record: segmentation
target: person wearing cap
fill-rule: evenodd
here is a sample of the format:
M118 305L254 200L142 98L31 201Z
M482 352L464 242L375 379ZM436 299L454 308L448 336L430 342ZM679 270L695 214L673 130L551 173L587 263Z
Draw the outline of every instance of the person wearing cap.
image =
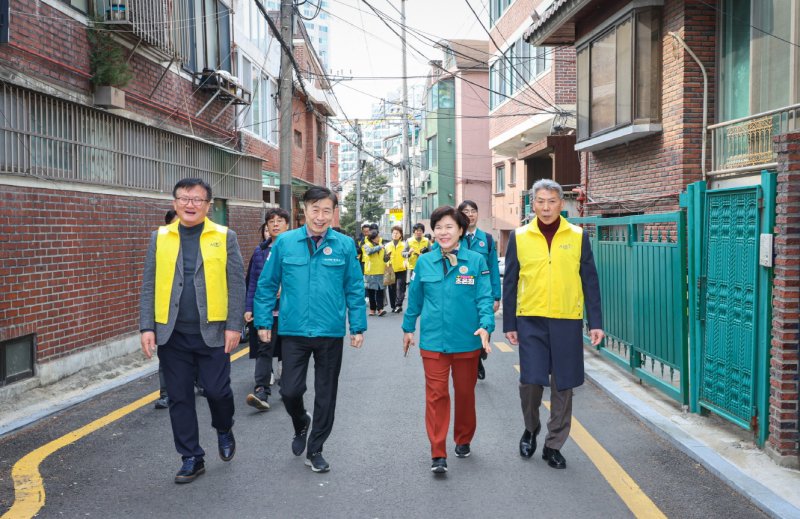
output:
M277 320L282 342L283 369L280 393L294 427L294 437L291 443L292 453L297 457L306 452L306 464L315 472L327 472L331 468L322 455L323 447L333 427L346 324L350 326L350 346L360 349L367 326L362 274L356 257L352 238L330 229L338 201L337 196L325 187L313 186L302 196L307 221L302 227L280 234L272 245L271 254L259 278L254 301L254 321L261 342L270 342L273 323L272 315L280 288L281 311ZM307 373L312 355L314 359L314 416L309 415L304 404Z
M499 272L498 255L496 243L491 234L485 232L477 227L478 217L478 206L473 200L464 200L458 207L458 211L465 215L468 221L468 228L462 240L462 246L482 254L486 260L490 271L490 277L492 288L492 294L494 302L493 307L494 313L499 309L501 294L501 282ZM482 362L483 358L479 357L478 364L478 379L485 380L485 369Z
M407 309L402 323L404 354L413 345L416 322L420 320L419 346L425 374L426 392L426 427L431 446L432 472L439 475L447 472L446 438L450 421L450 403L449 380L452 375L455 402L454 425L455 455L461 459L471 455L471 442L476 430L475 389L477 378L477 359L482 351L491 352L489 338L494 326L490 272L483 256L460 245L460 241L467 227L467 218L453 207L444 206L436 209L431 215L431 225L440 247L420 257L416 265L409 288Z

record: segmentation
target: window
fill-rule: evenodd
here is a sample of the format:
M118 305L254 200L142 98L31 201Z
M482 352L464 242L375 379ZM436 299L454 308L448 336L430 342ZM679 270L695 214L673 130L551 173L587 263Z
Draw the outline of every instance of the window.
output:
M230 24L229 9L219 0L185 0L186 4L178 3L175 14L177 19L186 20L181 37L181 46L184 51L184 66L191 72L199 72L206 68L214 70L222 70L231 71Z
M34 335L30 335L0 342L0 386L26 378L32 377L34 373L33 369L35 345Z
M62 0L62 2L73 7L83 13L88 13L88 0Z
M241 128L254 134L266 141L277 144L277 133L278 121L277 106L274 99L277 88L277 83L256 67L252 63L248 58L242 56L240 71L240 78L245 86L251 89L252 95L252 101L250 106L244 106L239 109L239 123Z
M322 158L325 150L326 144L326 135L325 126L323 121L317 118L316 123L317 138L316 143L316 150L317 158Z
M489 0L490 20L490 26L494 25L499 19L503 14L508 7L512 4L514 0Z
M302 148L302 134L299 130L294 130L294 142L296 147Z
M720 14L721 22L719 82L720 88L720 121L726 121L792 105L800 101L800 49L797 44L800 39L800 2L787 2L743 0L722 0ZM789 71L794 71L794 77L790 77Z
M495 177L496 175L495 184L495 193L505 193L505 166L504 165L500 166L495 166Z
M635 9L616 22L604 32L579 46L577 50L578 86L578 142L606 132L629 125L656 122L660 120L660 85L661 61L660 10L655 8Z
M541 75L552 68L552 59L550 55L553 51L546 48L531 46L521 38L512 45L490 65L490 110L495 108L524 88L529 88L531 82L536 80Z
M510 171L509 186L514 186L516 183L516 162L511 162L510 165Z
M438 144L437 135L427 139L427 161L426 168L432 170L438 168Z

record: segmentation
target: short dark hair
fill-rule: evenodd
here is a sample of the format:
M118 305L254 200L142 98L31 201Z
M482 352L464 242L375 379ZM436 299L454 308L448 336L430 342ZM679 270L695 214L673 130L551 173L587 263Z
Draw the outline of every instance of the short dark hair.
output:
M431 213L430 220L431 228L434 228L441 219L448 216L455 220L461 231L460 236L463 236L468 226L468 221L465 215L451 206L440 206Z
M361 225L361 229L367 228L368 230L370 226L370 224L366 222Z
M165 224L168 225L172 223L177 216L176 210L172 209L171 209L166 212L164 219L165 220Z
M265 230L267 227L268 223L266 221L260 226L259 233L259 240L264 240L264 234Z
M376 232L379 228L378 224L376 223L372 223L369 225L369 229L372 230L376 230Z
M397 225L396 225L391 228L391 231L397 231L400 233L401 237L400 239L403 239L403 230L401 226Z
M369 238L370 240L374 240L378 237L379 233L377 229L371 229L369 234Z
M420 223L417 223L413 226L412 231L421 230L424 234L425 228L424 224Z
M265 219L265 223L267 223L272 219L276 217L281 218L285 220L288 225L290 221L290 217L288 211L282 208L270 208L266 213Z
M310 187L304 194L302 199L303 203L312 203L324 199L330 199L333 203L334 209L338 204L338 196L329 189L325 187L316 185Z
M457 208L458 212L462 212L468 207L470 207L476 211L478 211L478 207L476 203L474 201L470 200L464 200L459 204Z
M207 195L207 201L209 201L213 198L211 186L203 180L199 178L184 178L177 183L172 190L172 194L173 198L177 198L177 189L190 189L197 186L203 187L206 191Z

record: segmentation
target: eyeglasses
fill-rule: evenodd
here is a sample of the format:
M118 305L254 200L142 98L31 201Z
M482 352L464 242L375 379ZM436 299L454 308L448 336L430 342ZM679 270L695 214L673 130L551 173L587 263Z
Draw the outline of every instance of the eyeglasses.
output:
M192 198L184 197L177 197L174 199L180 203L180 204L185 206L190 204L194 206L199 206L203 203L208 202L209 200L196 197Z

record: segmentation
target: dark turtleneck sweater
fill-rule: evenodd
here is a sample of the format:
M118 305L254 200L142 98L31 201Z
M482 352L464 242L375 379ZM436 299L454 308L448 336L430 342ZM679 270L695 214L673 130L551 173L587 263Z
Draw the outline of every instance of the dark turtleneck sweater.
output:
M537 225L539 229L547 240L548 250L550 250L552 241L555 234L558 230L560 225L560 218L549 224L544 224L541 220L537 219Z
M200 315L198 307L194 280L198 257L200 236L204 227L204 223L191 227L185 227L179 224L180 245L183 262L183 283L175 329L181 333L200 334Z

